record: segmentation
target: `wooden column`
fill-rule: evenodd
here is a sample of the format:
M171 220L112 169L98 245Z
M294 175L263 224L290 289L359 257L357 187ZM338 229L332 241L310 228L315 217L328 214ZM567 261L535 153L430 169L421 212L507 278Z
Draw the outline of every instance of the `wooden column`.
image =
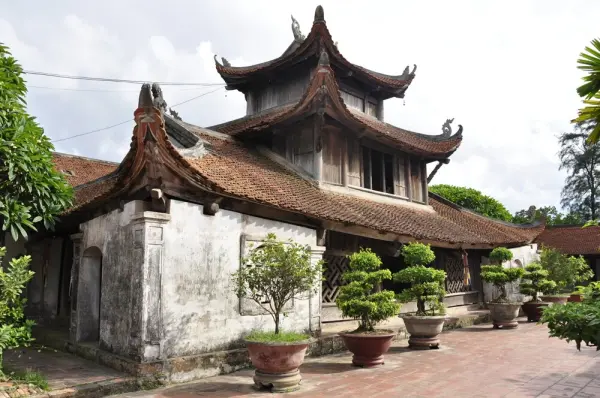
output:
M323 166L322 153L323 142L322 135L322 130L324 123L324 108L318 111L315 115L313 131L313 149L314 147L313 156L314 176L316 180L320 183L322 180L322 164Z
M407 156L406 159L406 176L407 174L406 183L406 190L408 199L412 202L413 201L412 196L412 189L413 189L411 181L412 180L411 165L411 160L409 156Z
M73 246L73 250L71 274L70 280L69 293L71 300L70 330L70 341L74 344L77 340L77 328L78 324L77 319L77 299L80 263L81 257L81 242L83 237L83 233L77 233L70 236Z
M421 160L421 174L420 178L423 188L423 202L428 205L428 194L427 173L426 164L424 160Z

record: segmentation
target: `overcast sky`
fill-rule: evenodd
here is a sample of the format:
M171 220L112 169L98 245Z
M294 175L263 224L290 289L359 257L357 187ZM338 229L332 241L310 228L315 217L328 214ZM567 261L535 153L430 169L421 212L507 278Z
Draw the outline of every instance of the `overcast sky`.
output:
M294 15L306 35L310 30L316 5L323 4L327 25L342 54L350 61L383 73L401 74L406 65L418 64L417 74L404 99L386 100L385 120L400 127L428 134L439 134L446 117L464 126L464 143L435 177L434 183L448 183L476 188L502 201L512 211L534 205L558 205L565 174L558 171L556 135L570 128L580 102L575 90L580 83L581 73L575 68L578 55L597 34L600 1L517 0L505 1L320 1L169 1L105 0L101 2L65 0L56 2L0 0L0 41L8 45L26 70L137 80L222 83L214 68L213 53L225 57L235 66L259 63L279 56L293 40L290 15ZM139 86L27 76L29 109L54 141L128 120L136 109ZM175 108L186 122L207 126L245 115L245 100L240 93L220 90ZM54 144L59 151L120 162L130 143L133 121L118 127ZM215 87L164 87L165 100L172 105L210 91Z

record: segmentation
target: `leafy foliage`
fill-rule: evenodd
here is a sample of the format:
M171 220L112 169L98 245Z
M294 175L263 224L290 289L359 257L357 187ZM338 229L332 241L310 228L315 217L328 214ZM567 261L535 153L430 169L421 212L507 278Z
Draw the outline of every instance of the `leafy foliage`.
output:
M249 341L262 342L296 342L304 340L308 340L309 336L305 334L292 332L279 332L279 333L260 331L252 331L245 339Z
M590 280L594 275L593 271L582 256L575 257L565 255L553 248L543 247L540 256L540 263L543 268L549 272L548 279L555 282L558 289L571 291L580 283Z
M410 283L410 288L406 289L399 295L399 299L403 302L408 302L416 300L417 306L417 310L416 315L420 316L433 315L439 314L444 312L443 299L446 293L444 286L446 275L445 271L432 268L425 266L435 260L435 255L429 245L425 245L421 243L411 243L403 247L402 253L405 263L409 264L408 267L394 274L394 281L401 283Z
M520 293L527 295L532 296L532 301L539 301L539 293L545 294L549 294L555 291L556 287L556 282L547 279L550 272L542 268L541 264L534 262L525 266L525 271L520 284Z
M475 212L491 218L506 221L512 221L512 216L505 206L495 199L484 194L477 190L471 188L461 187L443 184L429 186L430 191L452 202Z
M47 229L54 225L56 216L71 205L72 190L60 173L55 170L52 161L53 146L33 117L27 115L25 98L27 90L22 75L23 69L11 55L7 47L0 43L0 193L0 223L2 231L9 231L15 241L20 236L27 237L27 230L36 230L35 223L42 222Z
M579 110L579 116L575 121L579 123L592 122L594 127L589 133L589 144L598 142L600 138L600 40L594 39L591 43L580 55L578 61L578 68L588 73L584 78L583 76L584 84L577 88L577 92L584 100L584 107Z
M581 214L572 212L566 213L562 213L557 210L555 206L544 206L537 208L531 205L530 209L517 211L513 217L512 222L516 224L526 224L544 219L547 226L562 225L576 225L583 224L584 221ZM529 213L531 209L534 209L534 214Z
M565 169L568 173L561 195L561 202L562 206L574 213L580 214L583 220L597 219L599 215L600 197L600 144L590 144L586 141L587 133L593 127L590 123L576 125L574 133L562 133L559 138L561 148L559 153L560 163L560 169Z
M30 281L34 273L28 269L31 260L31 256L23 256L19 258L11 260L6 271L0 266L0 374L2 374L2 354L4 350L30 344L28 343L32 341L31 330L35 322L25 319L24 310L26 299L21 297L26 284ZM4 256L7 250L0 246L0 261Z
M232 275L232 284L238 297L243 298L248 298L264 308L273 318L275 325L275 334L280 334L280 321L285 305L294 298L300 298L312 291L316 291L322 277L322 261L315 265L311 265L311 251L309 246L297 244L291 240L285 243L277 240L276 234L269 234L263 243L250 251L249 255L244 258L242 267ZM266 301L267 306L263 306Z
M492 250L489 256L489 259L491 263L499 265L503 263L504 262L512 260L513 256L512 252L508 249L504 247L497 247Z
M344 317L350 317L359 321L357 332L364 332L373 331L376 324L399 313L400 306L395 301L394 292L385 290L377 291L382 281L392 279L391 271L387 269L380 269L382 262L378 255L367 248L353 254L349 256L349 269L344 272L342 279L346 284L340 288L340 293L336 302Z
M505 268L501 265L496 264L494 265L481 265L481 276L482 280L493 285L500 290L501 293L499 297L494 300L494 302L504 302L508 301L506 287L507 284L517 281L524 276L525 270L521 268Z
M558 306L551 306L545 309L540 323L547 323L548 325L550 336L564 339L568 342L575 341L577 349L580 350L582 342L589 346L596 346L596 350L600 350L600 282L594 282L583 289L583 301L580 303L568 303Z

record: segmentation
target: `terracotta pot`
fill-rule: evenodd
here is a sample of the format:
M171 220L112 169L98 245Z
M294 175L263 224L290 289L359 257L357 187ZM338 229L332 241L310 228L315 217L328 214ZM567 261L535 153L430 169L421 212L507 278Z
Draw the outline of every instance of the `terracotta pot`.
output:
M518 327L518 323L517 320L520 308L521 308L521 303L488 303L488 306L493 323L493 327L497 329L502 328L510 329Z
M382 333L385 331L378 331L380 334L340 333L347 349L353 353L352 365L362 367L371 367L384 364L384 355L388 350L396 333L395 332L385 330L389 333Z
M299 384L302 379L298 368L302 364L310 341L304 341L289 343L267 343L251 341L246 341L246 343L251 361L253 365L256 369L254 379L255 385L260 388L270 388L272 392L287 392L294 391L299 389Z
M538 301L531 301L523 304L522 307L523 311L526 315L529 322L538 322L542 315L544 308L548 307L551 303L547 303Z
M582 300L582 294L577 294L573 293L575 294L571 294L569 298L566 300L569 302L581 302Z
M400 316L403 320L408 333L410 334L409 342L409 348L417 349L430 348L439 348L439 336L443 329L446 316Z
M550 295L552 296L542 296L541 298L543 302L559 304L565 304L570 296L554 296Z

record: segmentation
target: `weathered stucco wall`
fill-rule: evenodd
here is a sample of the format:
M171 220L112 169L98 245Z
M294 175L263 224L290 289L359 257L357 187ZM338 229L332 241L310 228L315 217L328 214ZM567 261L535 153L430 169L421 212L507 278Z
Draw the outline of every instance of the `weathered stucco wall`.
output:
M126 204L122 210L115 210L81 224L83 235L81 245L81 254L83 258L85 251L95 247L99 249L102 255L101 262L101 295L99 339L101 348L129 357L129 342L131 335L136 333L131 327L131 319L133 315L132 304L132 297L139 292L132 291L134 271L141 266L133 254L132 246L133 236L131 220L134 214L143 211L143 202L135 201ZM93 291L97 286L92 286L84 281L80 273L77 296L77 304L88 301L86 297L95 295ZM89 313L77 310L78 324L94 322ZM84 337L79 334L78 338Z
M203 215L203 206L172 200L170 208L171 220L165 227L164 256L162 278L162 310L164 334L163 357L190 355L234 347L246 333L255 328L274 329L273 321L269 315L240 315L240 301L231 290L230 275L240 267L241 235L246 234L255 237L265 237L269 233L275 233L281 240L291 238L300 244L316 245L316 231L311 229L245 215L221 209L215 216ZM296 300L292 312L283 320L282 327L287 330L302 331L309 329L309 309L308 300ZM320 294L313 298L312 314L319 312Z
M513 254L513 258L511 261L503 263L504 268L519 267L523 267L532 262L539 260L538 247L537 243L516 248L510 249ZM499 293L494 290L496 290L493 285L484 282L484 299L486 303L497 297ZM519 294L518 283L515 283L507 287L507 292L510 299L518 301L523 299L523 295ZM489 264L489 259L483 256L482 264Z

